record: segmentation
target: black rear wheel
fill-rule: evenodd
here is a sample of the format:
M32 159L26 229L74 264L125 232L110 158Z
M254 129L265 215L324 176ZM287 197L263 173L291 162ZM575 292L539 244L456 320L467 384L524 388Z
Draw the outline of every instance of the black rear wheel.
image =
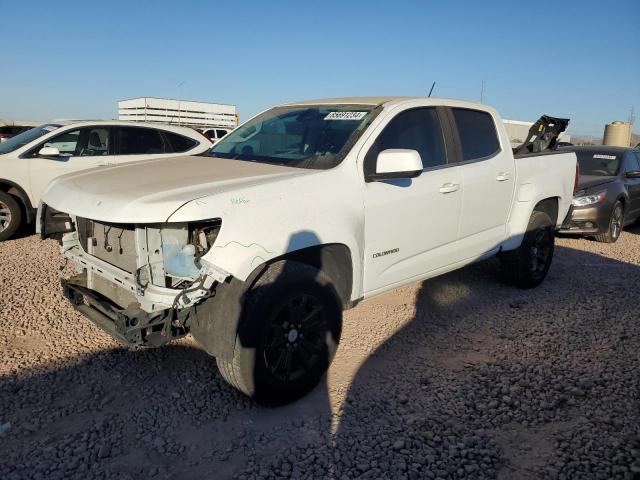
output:
M555 234L552 221L546 212L534 211L531 217L521 245L517 250L502 253L500 257L503 274L509 282L520 288L530 288L538 286L545 278L551 265L554 249Z

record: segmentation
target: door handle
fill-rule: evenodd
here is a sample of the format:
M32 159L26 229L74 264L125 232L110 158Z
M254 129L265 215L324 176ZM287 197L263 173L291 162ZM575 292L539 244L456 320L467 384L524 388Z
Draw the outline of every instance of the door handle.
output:
M444 194L454 192L458 190L460 185L455 183L447 182L440 187L439 192Z
M97 166L112 166L116 164L113 162L100 162L102 163L98 163Z
M496 176L496 180L501 182L504 181L509 180L510 176L511 175L507 172L501 172Z

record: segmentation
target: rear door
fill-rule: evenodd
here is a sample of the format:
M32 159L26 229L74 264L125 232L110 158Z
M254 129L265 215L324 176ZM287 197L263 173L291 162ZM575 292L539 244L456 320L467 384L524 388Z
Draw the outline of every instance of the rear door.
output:
M195 147L198 143L197 141L191 138L173 132L165 131L161 132L165 140L165 149L170 151L173 153L183 153L188 151Z
M451 107L449 111L454 139L457 148L458 164L461 170L463 195L458 242L458 247L464 259L473 259L495 249L505 238L507 221L513 197L515 181L515 168L513 156L509 145L501 145L494 117L487 111L465 108Z
M414 279L423 278L431 272L444 268L458 260L455 248L462 202L461 177L460 167L448 165L445 135L440 110L434 107L420 107L402 111L392 118L375 138L362 149L364 174L375 172L376 156L385 149L411 149L419 152L425 169L417 178L368 182L364 184L365 218L364 286L365 295L371 295Z
M122 163L166 157L173 155L172 147L159 129L144 127L119 126L115 128L116 133L115 138L117 162Z
M27 153L29 160L30 181L34 205L39 202L40 196L50 182L59 176L66 174L96 167L115 164L115 158L113 154L113 139L111 127L99 125L100 126L86 127L64 131L42 143ZM40 157L37 152L44 147L53 147L58 149L61 154L57 157Z

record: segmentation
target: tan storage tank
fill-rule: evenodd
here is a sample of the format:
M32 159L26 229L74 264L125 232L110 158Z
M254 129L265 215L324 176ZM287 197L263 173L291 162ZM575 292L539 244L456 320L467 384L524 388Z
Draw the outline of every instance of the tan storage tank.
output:
M605 125L603 145L611 146L628 147L630 144L631 128L630 124L622 121L616 121Z

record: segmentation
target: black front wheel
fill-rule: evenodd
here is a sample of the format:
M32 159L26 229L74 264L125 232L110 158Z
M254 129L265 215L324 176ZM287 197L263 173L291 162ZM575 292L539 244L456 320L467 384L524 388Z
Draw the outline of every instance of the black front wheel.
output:
M330 365L340 340L342 316L342 307L330 280L322 271L305 264L289 261L282 261L269 266L247 294L240 325L236 334L233 359L217 359L220 372L229 384L263 404L278 405L289 403L303 396L316 386Z
M517 250L502 253L500 257L503 274L509 282L520 288L532 288L538 286L545 278L551 265L554 250L555 234L552 221L547 213L539 211L533 211L521 245Z
M622 231L624 218L624 207L620 201L616 201L609 220L608 228L606 232L595 236L597 241L605 243L615 243L618 239Z

